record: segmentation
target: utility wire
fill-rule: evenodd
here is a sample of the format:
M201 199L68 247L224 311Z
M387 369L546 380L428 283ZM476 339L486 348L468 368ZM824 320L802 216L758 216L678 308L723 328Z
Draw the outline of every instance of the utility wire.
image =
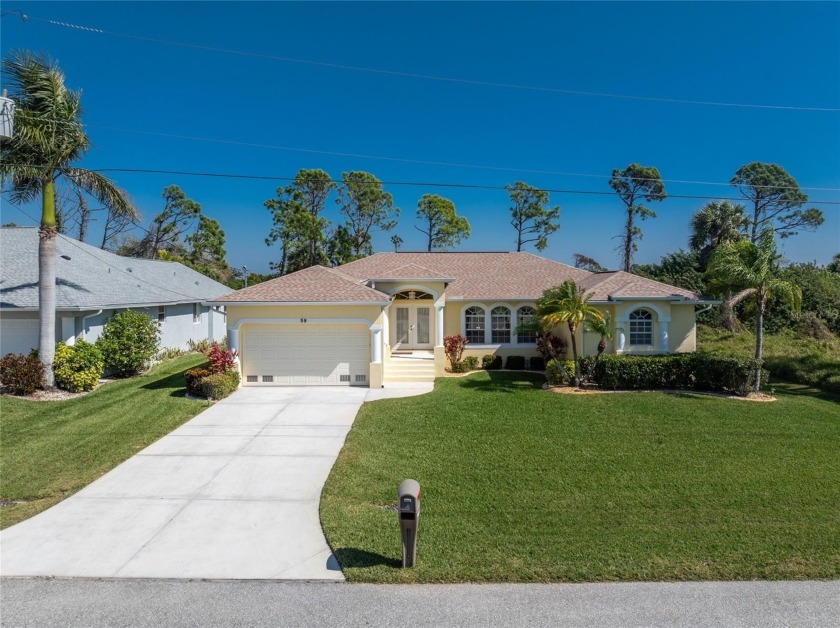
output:
M425 165L523 173L587 178L606 179L607 175L536 169L528 169L453 162L371 155L370 154L334 151L296 147L214 138L108 126L83 124L85 127L110 131L175 139L232 145L275 150L384 161ZM731 186L731 182L718 182L660 178L664 183L713 186ZM757 185L758 188L784 189L837 192L840 188L816 187ZM32 115L31 118L55 123L76 125L73 122ZM633 181L646 181L655 179L632 177Z
M564 94L569 95L665 103L738 108L784 110L820 112L840 112L840 108L828 107L738 103L645 96L538 86L434 75L321 61L239 50L114 31L32 16L25 16L32 20L77 31L114 36L148 42L240 56L252 57L276 61L368 73L440 82L465 84L477 86Z

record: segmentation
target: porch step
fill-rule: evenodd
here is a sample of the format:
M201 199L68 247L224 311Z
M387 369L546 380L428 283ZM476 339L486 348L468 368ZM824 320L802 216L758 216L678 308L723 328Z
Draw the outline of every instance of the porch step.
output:
M435 367L433 359L414 359L393 357L387 365L384 379L385 383L406 382L433 382L435 378Z

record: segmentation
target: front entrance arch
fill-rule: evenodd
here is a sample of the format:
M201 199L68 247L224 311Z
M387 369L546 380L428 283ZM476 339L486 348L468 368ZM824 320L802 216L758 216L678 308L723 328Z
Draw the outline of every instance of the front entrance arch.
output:
M421 350L431 350L434 345L434 299L431 294L418 290L406 290L394 294L390 312L391 347L396 351Z

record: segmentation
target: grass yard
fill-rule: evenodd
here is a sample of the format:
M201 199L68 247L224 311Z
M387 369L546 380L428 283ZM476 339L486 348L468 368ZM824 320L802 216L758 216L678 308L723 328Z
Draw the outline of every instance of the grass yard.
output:
M417 397L364 404L322 494L321 517L326 534L349 580L357 582L567 581L839 578L840 566L840 398L801 387L777 384L778 402L760 403L689 394L631 393L579 396L547 393L540 388L544 378L523 373L483 372L468 377L437 379L434 392ZM400 570L400 544L395 505L397 484L408 477L420 481L422 492L417 568Z
M0 508L0 527L7 527L46 509L84 487L134 454L179 426L205 408L207 403L185 398L183 371L205 361L204 356L192 354L158 365L149 374L107 384L89 394L67 401L41 402L4 396L0 402L0 499L11 504Z

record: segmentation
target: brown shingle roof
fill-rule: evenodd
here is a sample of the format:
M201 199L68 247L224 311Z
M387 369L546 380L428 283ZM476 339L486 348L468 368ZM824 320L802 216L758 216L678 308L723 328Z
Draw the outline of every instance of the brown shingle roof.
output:
M593 274L577 283L587 291L592 293L590 299L594 301L605 301L610 298L657 297L670 297L683 298L689 300L702 300L704 297L691 291L622 271L612 271Z
M568 279L579 281L591 274L564 264L522 252L452 253L407 253L381 253L341 266L342 272L361 279L391 277L395 270L409 266L418 266L433 272L438 276L455 278L446 289L447 299L535 299L541 296L544 290L557 285Z
M371 277L368 279L377 279L381 280L388 279L428 279L443 281L454 281L455 277L434 271L414 263L409 263L392 270L388 270L383 276Z
M360 281L338 270L319 266L314 266L231 293L215 300L224 303L264 302L273 303L298 303L317 302L340 303L388 303L388 296L361 284Z

